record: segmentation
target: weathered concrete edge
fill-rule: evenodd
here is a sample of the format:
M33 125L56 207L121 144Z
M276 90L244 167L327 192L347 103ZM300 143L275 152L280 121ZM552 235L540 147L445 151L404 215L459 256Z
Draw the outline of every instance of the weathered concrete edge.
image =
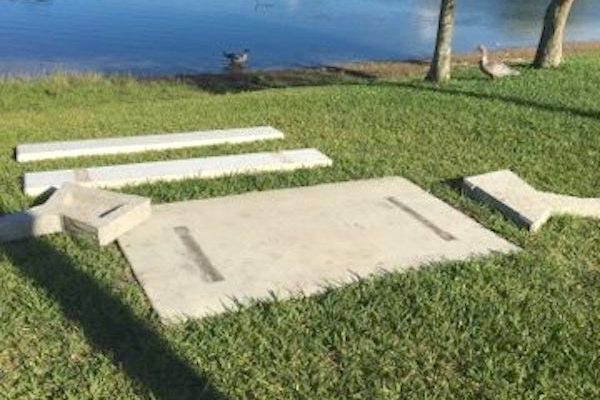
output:
M151 203L150 199L145 199L143 202L133 205L131 211L130 209L126 217L126 224L122 220L118 221L113 221L106 227L98 233L98 244L101 246L105 246L117 240L122 235L139 225L151 217L152 213Z
M515 223L520 227L524 227L531 231L537 229L536 225L542 225L533 221L532 221L517 210L511 207L507 204L470 182L465 178L462 185L463 192L469 197L473 199L489 206L497 210L507 218ZM550 217L549 214L546 219Z

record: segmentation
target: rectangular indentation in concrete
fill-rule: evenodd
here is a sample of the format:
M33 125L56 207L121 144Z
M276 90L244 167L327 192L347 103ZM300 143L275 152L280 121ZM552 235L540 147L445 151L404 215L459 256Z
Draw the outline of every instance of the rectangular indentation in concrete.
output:
M188 251L190 256L200 269L206 282L215 282L222 281L225 279L214 267L206 255L205 255L200 246L194 239L190 232L189 228L182 226L178 226L174 228L174 230Z
M245 128L194 132L110 138L55 142L32 143L19 145L16 150L16 157L18 162L37 161L41 160L84 156L118 154L206 146L225 144L235 144L258 141L280 139L284 139L284 134L275 128L267 126Z
M120 204L118 205L113 207L105 211L101 212L98 216L100 218L104 218L115 212L124 206L126 205L124 204Z
M190 159L96 167L83 170L62 170L27 173L24 177L24 190L26 194L33 196L43 193L53 187L58 187L66 182L77 183L87 187L102 188L109 188L163 181L174 181L194 178L207 179L237 174L248 174L266 172L289 171L300 169L323 167L330 166L333 161L316 149L299 149L276 152L270 152L220 156Z
M444 240L449 241L456 240L456 238L450 233L440 228L432 222L416 211L406 205L396 198L394 197L388 197L386 200L403 211L410 215L418 221L428 228L437 235Z
M496 252L512 252L517 248L404 178L387 178L254 193L154 206L152 218L120 238L119 243L137 278L160 317L166 321L177 321L221 312L234 303L234 298L243 303L253 298L268 298L272 292L283 298L295 295L300 291L306 294L318 293L327 284L338 285L385 270L405 270L436 261L467 259ZM192 265L190 253L174 230L186 227L201 251L200 265L205 258L226 279L218 282L209 282ZM404 212L388 202L388 198L395 198L412 211ZM423 223L424 219L447 234L451 230L454 240Z

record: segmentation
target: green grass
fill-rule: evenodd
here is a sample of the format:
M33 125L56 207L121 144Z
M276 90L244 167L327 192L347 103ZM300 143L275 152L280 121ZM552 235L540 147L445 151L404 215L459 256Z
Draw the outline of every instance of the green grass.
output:
M352 79L315 86L216 94L194 86L172 82L140 82L127 78L57 76L41 80L6 79L0 82L0 213L28 208L34 200L24 197L19 182L24 171L314 146L333 158L335 167L314 171L139 186L125 189L162 202L399 174L413 181L523 248L522 253L463 263L444 264L409 273L378 276L315 297L257 303L214 318L169 327L161 326L116 246L100 250L62 235L0 246L0 397L43 399L219 398L230 399L540 399L600 399L600 221L556 217L535 236L520 230L493 211L461 196L448 182L459 177L509 167L540 189L584 196L600 196L600 55L573 58L559 71L524 70L521 78L495 82L484 80L475 69L458 71L453 82L439 89L419 80L381 81ZM275 126L287 133L286 141L141 154L52 161L21 165L13 161L14 146L24 142L261 125Z

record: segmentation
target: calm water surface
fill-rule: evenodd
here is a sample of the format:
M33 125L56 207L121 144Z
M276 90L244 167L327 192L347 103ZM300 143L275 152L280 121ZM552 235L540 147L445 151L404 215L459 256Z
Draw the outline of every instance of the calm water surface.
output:
M153 74L217 71L223 67L222 50L252 49L251 68L270 68L323 64L354 60L423 58L431 55L436 29L440 0L36 0L0 0L0 74L36 74L58 69ZM455 49L460 51L471 50L480 42L491 46L534 46L541 30L541 20L548 0L459 0ZM567 33L569 40L600 40L600 0L577 0Z

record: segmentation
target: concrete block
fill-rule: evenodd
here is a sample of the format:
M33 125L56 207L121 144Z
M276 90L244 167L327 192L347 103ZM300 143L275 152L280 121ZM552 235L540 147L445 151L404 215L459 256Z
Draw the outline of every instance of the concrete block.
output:
M266 126L237 129L217 130L196 132L138 136L115 138L95 139L74 141L34 143L18 145L16 151L16 158L18 162L23 162L62 158L98 155L103 155L140 152L158 150L176 149L224 144L235 144L258 141L278 139L284 139L284 134L272 127Z
M0 243L15 241L35 237L62 232L62 220L60 215L53 212L48 212L45 207L39 206L23 212L5 215L0 216Z
M75 184L65 183L62 187L52 194L46 203L21 213L12 214L0 217L0 242L5 242L23 239L61 232L66 232L74 236L90 238L95 241L101 246L105 246L150 217L151 213L150 200L139 196L128 195L83 187Z
M165 322L175 322L222 312L237 300L244 303L253 298L268 298L271 291L284 298L296 295L317 293L328 285L339 285L383 271L412 269L436 261L467 259L496 252L511 252L519 249L403 178L388 178L252 193L211 199L154 206L152 218L119 238L118 242L157 313Z
M315 149L301 149L276 152L254 153L168 161L120 165L82 169L26 173L24 179L24 190L26 194L34 196L42 193L53 187L58 187L66 182L75 183L88 187L102 187L111 188L152 182L181 180L195 178L206 179L238 174L283 171L330 166L333 161Z
M532 232L539 230L544 223L553 216L566 214L584 217L600 218L600 199L594 198L585 199L576 197L538 191L510 170L501 170L480 175L463 178L463 188L466 194L497 209L507 218L511 220L521 227L527 228Z

